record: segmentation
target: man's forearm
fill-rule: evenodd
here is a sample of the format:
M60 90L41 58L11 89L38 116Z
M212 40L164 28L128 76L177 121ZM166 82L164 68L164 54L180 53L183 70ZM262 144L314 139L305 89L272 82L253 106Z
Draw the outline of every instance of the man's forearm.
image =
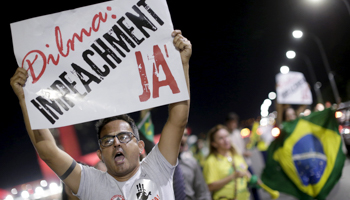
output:
M177 102L169 105L169 120L175 123L180 127L181 127L185 128L187 124L189 113L190 104L190 100L185 100L187 101ZM189 78L188 69L189 71L189 67L188 63L186 67L184 64L184 69L186 82L188 90L189 95L190 95Z
M189 63L185 63L184 65L183 63L183 67L186 81L188 92L190 96L190 88L189 73Z
M27 132L30 138L40 157L44 160L48 159L52 154L52 152L57 150L57 145L56 147L55 141L52 135L48 129L32 130L29 119L29 117L26 105L24 101L20 101L20 104L22 111Z

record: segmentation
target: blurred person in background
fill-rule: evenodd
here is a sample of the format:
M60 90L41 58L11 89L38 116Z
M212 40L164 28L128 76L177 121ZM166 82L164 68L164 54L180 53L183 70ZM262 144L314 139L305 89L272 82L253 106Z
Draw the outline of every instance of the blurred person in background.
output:
M209 189L212 193L213 200L226 199L249 200L250 196L247 186L247 180L250 179L251 175L248 170L248 166L245 161L242 155L240 155L230 141L230 137L228 129L222 125L217 125L208 132L209 147L210 145L209 155L206 160L203 171L204 177Z
M176 188L176 173L180 173L182 173L177 176L182 176L184 180L184 191L186 196L185 199L188 200L211 200L211 195L208 188L207 184L205 183L203 175L201 169L196 160L192 155L192 153L188 151L188 146L187 141L189 134L188 128L186 128L183 135L180 148L178 160L178 164L177 168L181 169L175 169L176 172L174 175L174 184L175 200L181 200L184 198L178 198L175 191L180 188Z
M241 135L241 131L239 128L239 116L235 113L232 112L228 114L225 121L226 121L226 126L230 134L230 138L232 143L236 150L238 154L241 154L244 158L247 164L250 165L251 165L251 161L250 156L251 158L251 152L247 150L245 141L244 140Z
M278 126L280 126L283 122L287 122L292 121L299 117L301 113L303 113L307 107L307 105L301 105L296 109L294 109L291 105L287 104L279 104L277 103L276 105L277 117L276 121ZM282 128L281 126L280 128Z
M209 150L208 149L208 148L206 140L206 135L203 133L201 133L198 137L197 141L192 145L190 149L194 158L196 159L199 164L202 170Z
M251 174L255 174L254 173L251 167L252 163L251 158L252 153L246 148L246 144L244 140L241 135L241 131L239 128L239 117L236 113L232 112L230 112L226 117L226 127L227 127L230 134L230 137L232 144L235 148L237 153L243 156L245 161L248 166L248 169ZM251 191L255 200L260 200L260 197L256 188L252 188Z

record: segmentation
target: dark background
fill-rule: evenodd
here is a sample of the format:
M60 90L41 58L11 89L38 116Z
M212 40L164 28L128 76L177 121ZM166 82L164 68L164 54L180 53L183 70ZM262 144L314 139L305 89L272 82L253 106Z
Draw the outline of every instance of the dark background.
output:
M232 110L239 114L241 119L255 118L260 115L260 106L267 97L268 93L275 90L275 77L282 65L288 65L292 71L302 71L310 84L310 78L304 61L299 58L288 60L285 56L285 52L291 49L309 56L316 72L316 79L322 83L321 90L325 101L335 102L323 63L316 44L309 38L303 38L299 40L292 39L291 32L296 28L315 34L320 38L324 46L331 68L334 72L339 92L343 101L348 101L350 97L349 65L350 61L349 51L350 47L350 16L343 2L333 0L316 5L311 4L306 0L282 0L208 1L200 3L188 3L192 1L179 0L167 2L169 7L175 29L181 29L184 36L190 40L193 46L193 53L190 63L191 99L191 106L189 124L194 134L208 131L211 127L219 123L224 123L225 115ZM2 109L3 117L0 128L0 188L9 188L16 185L42 178L37 162L35 151L26 133L18 101L10 86L10 79L17 68L12 46L10 23L38 16L44 15L97 3L99 1L68 1L64 0L59 2L11 1L7 3L2 14L2 35L1 42L2 50L1 61L2 75L0 88L3 93ZM156 133L160 133L167 118L167 107L163 106L152 110L153 121L155 125ZM138 112L131 115L137 120ZM270 112L274 110L274 103L270 108ZM313 93L315 103L315 94Z

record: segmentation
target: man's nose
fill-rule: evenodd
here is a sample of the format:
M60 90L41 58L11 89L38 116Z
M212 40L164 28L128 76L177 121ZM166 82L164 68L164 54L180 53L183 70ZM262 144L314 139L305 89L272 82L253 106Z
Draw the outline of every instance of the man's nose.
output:
M114 137L114 144L113 142L114 146L120 146L121 143L120 142L118 138L116 137Z

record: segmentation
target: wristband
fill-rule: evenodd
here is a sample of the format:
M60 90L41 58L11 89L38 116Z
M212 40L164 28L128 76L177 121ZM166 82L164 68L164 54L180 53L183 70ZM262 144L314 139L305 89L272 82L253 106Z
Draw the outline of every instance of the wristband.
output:
M58 177L62 180L63 180L67 178L71 173L74 169L76 165L76 161L74 159L72 163L65 173L61 176Z

